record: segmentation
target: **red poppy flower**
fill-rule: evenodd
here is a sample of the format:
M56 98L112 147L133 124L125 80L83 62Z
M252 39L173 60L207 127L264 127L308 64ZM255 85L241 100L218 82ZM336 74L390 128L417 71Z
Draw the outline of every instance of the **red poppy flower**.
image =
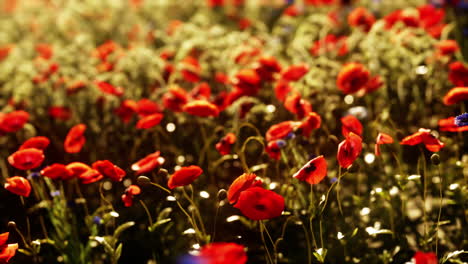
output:
M299 15L301 13L299 8L298 7L298 6L293 4L293 5L288 6L283 12L284 15L288 16L295 17Z
M281 149L278 143L278 140L274 140L276 141L270 141L265 148L265 153L266 151L269 156L269 157L275 160L279 160L281 157Z
M95 83L102 92L106 94L118 96L119 97L123 95L124 91L122 87L116 87L106 82L100 81L95 81Z
M217 7L223 6L224 4L224 0L206 0L207 5L212 8Z
M251 69L242 69L235 75L235 79L233 83L238 90L242 91L243 96L244 95L256 95L261 87L260 85L261 83L261 79L260 77L255 70Z
M43 150L47 148L50 143L50 141L47 137L41 136L38 136L30 138L23 143L19 148L19 150L21 150L29 148L33 148Z
M84 134L87 127L83 124L80 124L73 126L68 133L65 139L64 144L64 148L67 153L76 153L80 152L84 145L86 141Z
M468 126L457 126L455 123L455 117L450 117L448 118L439 120L438 122L439 128L440 131L453 132L461 132L468 131Z
M281 216L285 206L284 199L281 195L275 193L275 192L258 187L252 187L240 192L238 200L234 207L240 209L243 214L248 218L252 220L263 220L275 218Z
M9 233L7 232L5 233L0 234L0 262L1 264L5 264L9 262L12 257L16 254L16 250L18 249L18 244L7 244L8 236L9 238Z
M238 26L240 30L244 30L250 27L252 23L248 18L240 18L238 22Z
M253 47L247 47L249 48L244 48L234 59L235 63L240 64L246 64L249 62L258 55L259 55L261 51L259 48Z
M257 73L263 81L272 81L276 78L274 78L274 74L279 72L281 71L281 67L275 57L271 56L264 56L258 59L259 65L255 69Z
M275 95L278 100L282 102L284 101L286 97L293 89L289 82L280 80L280 81L277 82L274 88Z
M46 60L50 59L53 55L53 50L51 45L50 44L42 43L38 43L35 49L39 56Z
M52 106L48 108L48 114L54 119L63 120L61 121L66 121L70 119L72 115L72 113L70 109L66 107L58 106Z
M96 170L104 176L109 178L112 180L117 182L122 181L126 174L126 172L119 167L115 165L111 162L108 160L101 160L97 161L92 164L92 168Z
M296 115L300 119L304 118L305 117L311 112L312 112L312 108L311 104L307 101L301 98L301 95L297 92L295 92L286 97L284 104L284 105L287 110Z
M221 72L217 72L215 75L215 78L216 82L217 82L221 84L228 84L229 82L229 78L226 74Z
M231 148L232 146L236 141L236 137L234 133L229 133L224 137L217 143L215 147L221 155L227 155L231 152Z
M100 180L104 177L100 172L94 169L90 169L84 172L79 175L79 178L82 184L90 184L96 182Z
M361 152L362 150L362 138L352 132L350 132L346 137L346 139L340 143L338 147L337 158L339 165L344 168L349 168L352 164L357 158Z
M8 160L9 164L18 169L23 170L29 170L37 167L41 165L45 158L45 157L42 150L37 149L33 148L31 148L27 149L19 150L14 153L8 157Z
M315 41L313 45L310 50L311 54L315 56L318 56L322 54L333 52L337 54L339 56L343 56L347 54L348 53L347 42L346 44L347 37L345 36L341 36L339 37L332 34L328 34L330 35L325 36L325 38Z
M219 111L217 106L216 105L204 100L194 100L194 101L187 103L183 108L184 111L192 115L203 117L211 117L209 116L215 117L219 115Z
M180 64L181 68L181 73L185 81L195 83L200 81L200 78L201 68L196 58L189 56L182 60Z
M7 181L4 186L4 188L14 194L26 197L29 197L31 190L31 186L28 180L22 177L18 176L13 176L15 177L7 178L6 181ZM1 245L1 240L0 243Z
M144 98L142 99L140 99L136 104L136 111L140 117L143 117L151 115L161 111L158 105L154 102L148 99Z
M247 263L247 256L245 251L244 246L233 243L219 242L216 242L205 245L202 249L201 248L199 257L202 259L202 263L213 264L227 264L225 263L234 264L243 264Z
M136 171L136 175L139 175L147 173L152 171L159 166L163 164L160 161L160 151L156 151L156 152L150 154L131 165L131 170Z
M0 47L0 61L1 61L7 57L8 57L8 56L13 48L14 48L14 45L7 45Z
M434 253L430 252L426 253L419 251L415 253L415 254L413 257L415 261L415 264L437 264L438 262L437 257Z
M449 65L449 72L448 77L449 79L455 86L466 87L468 86L468 67L465 67L463 63L456 61L458 62L454 62Z
M163 103L164 107L169 109L175 112L181 112L184 105L188 102L189 96L187 92L185 90L178 86L173 86L169 88L168 92L164 94L163 99Z
M134 196L139 195L141 192L141 190L139 186L135 185L130 185L125 191L125 192L121 197L125 207L131 207L133 204L133 200Z
M23 128L24 124L28 122L29 118L29 113L26 112L22 110L17 110L19 111L14 111L6 114L2 113L0 113L0 131L1 131L9 133L13 133Z
M456 41L454 40L442 40L436 44L436 47L440 55L449 55L453 54L459 50L459 47Z
M370 78L368 82L366 84L364 88L364 91L366 94L371 93L375 91L381 87L384 83L381 77L379 76L375 76L371 78Z
M425 145L426 149L432 152L438 152L442 148L446 145L445 144L441 142L430 133L430 130L426 129L420 128L419 131L413 134L402 139L403 140L399 144L413 146L421 143Z
M295 65L292 65L287 68L282 72L281 77L282 80L291 81L297 81L301 79L304 75L308 73L309 69L309 66L306 64L299 64Z
M70 171L71 173L70 178L80 178L81 175L86 172L92 169L91 168L91 167L86 164L79 162L73 162L66 165L66 169Z
M270 127L266 133L266 139L267 141L271 141L285 138L288 134L292 132L300 126L300 122L290 121L284 121L282 122L274 125Z
M133 100L125 100L123 101L122 101L119 107L114 110L114 112L124 123L128 123L136 111L137 107L137 103Z
M375 154L376 156L380 156L380 145L385 144L390 144L394 142L393 138L389 135L384 133L379 133L376 140L375 149Z
M82 81L74 81L76 82L72 83L66 87L66 89L67 95L71 95L74 94L83 89L86 88L86 83Z
M362 136L363 128L362 124L361 123L355 116L351 115L344 116L346 117L341 118L342 128L342 133L345 137L351 132L352 132L357 135Z
M367 83L369 79L370 74L368 70L362 64L358 63L349 63L343 67L338 75L337 80L337 86L343 93L347 94L351 94L356 92L364 88Z
M168 183L168 187L171 189L182 186L189 185L203 173L203 171L200 167L193 165L187 167L183 167L170 176Z
M59 163L55 163L53 164L48 166L41 170L41 175L42 175L49 178L53 180L61 179L62 180L67 180L72 178L73 174L73 172L64 165Z
M233 182L229 188L227 193L227 197L229 201L231 204L235 204L238 200L241 192L249 188L254 187L261 187L262 183L262 181L260 180L256 180L256 175L252 173L244 173L233 181Z
M138 129L148 129L153 127L159 124L162 120L164 116L160 113L157 113L144 117L137 122L136 127Z
M310 184L317 184L321 182L325 177L327 173L327 165L326 161L323 156L319 156L311 160L298 171L293 175L293 177L299 180L308 182Z
M301 123L299 127L299 128L301 131L302 135L306 136L304 137L309 137L312 131L319 128L321 125L321 116L314 112L310 112L306 117Z
M190 94L191 97L198 100L209 100L211 96L211 88L208 83L204 82L203 82L194 87L191 91Z
M349 25L362 28L364 31L369 32L369 31L372 27L372 26L375 22L375 17L366 9L362 7L358 7L351 12L348 17L348 21Z
M453 88L445 95L443 99L443 103L446 105L452 105L458 103L462 101L468 101L468 86L466 87L457 87Z

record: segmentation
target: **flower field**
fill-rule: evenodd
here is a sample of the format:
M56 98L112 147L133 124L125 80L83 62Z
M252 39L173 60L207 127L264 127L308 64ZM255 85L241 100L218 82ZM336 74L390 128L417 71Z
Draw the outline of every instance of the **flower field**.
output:
M15 263L115 264L119 263L176 264L302 264L322 263L407 264L468 264L468 1L380 0L192 0L2 0L0 8L0 264Z

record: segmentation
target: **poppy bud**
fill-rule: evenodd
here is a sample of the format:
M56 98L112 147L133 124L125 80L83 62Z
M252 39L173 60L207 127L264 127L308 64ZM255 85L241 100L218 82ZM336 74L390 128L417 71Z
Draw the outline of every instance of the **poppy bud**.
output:
M143 186L151 184L151 180L148 177L144 176L139 176L137 179L137 183L142 186Z
M167 170L163 168L161 168L157 174L158 177L162 177L167 178L169 174Z
M225 200L227 197L227 191L224 189L220 189L217 194L218 200L221 201Z
M431 160L434 165L439 165L440 163L440 156L437 154L435 153L431 155Z
M17 227L15 222L13 221L9 221L8 223L8 227L12 229L16 229L16 227Z

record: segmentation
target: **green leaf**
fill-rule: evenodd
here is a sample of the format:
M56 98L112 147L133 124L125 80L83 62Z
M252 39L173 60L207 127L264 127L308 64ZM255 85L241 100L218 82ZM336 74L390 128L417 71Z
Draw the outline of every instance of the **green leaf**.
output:
M121 225L115 230L114 234L114 238L118 238L120 236L122 232L131 227L135 225L135 222L134 221L130 221L128 222L127 222Z
M152 232L158 227L162 225L171 221L171 218L165 218L167 219L163 219L158 221L149 227L148 228L149 231Z

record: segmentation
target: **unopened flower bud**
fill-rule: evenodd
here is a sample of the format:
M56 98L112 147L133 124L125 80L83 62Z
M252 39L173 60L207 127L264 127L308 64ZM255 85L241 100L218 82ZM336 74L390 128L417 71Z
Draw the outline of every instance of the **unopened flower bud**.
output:
M221 201L227 198L227 191L224 189L220 189L217 194L218 200Z
M161 168L157 174L158 178L159 177L167 178L169 174L167 170L163 168Z
M440 156L438 154L434 153L433 155L432 153L431 160L434 165L439 165L440 163Z
M138 185L143 186L147 185L151 183L151 180L146 176L139 176L137 179L137 181Z
M12 229L15 229L16 227L16 223L13 221L9 221L8 223L8 227Z

